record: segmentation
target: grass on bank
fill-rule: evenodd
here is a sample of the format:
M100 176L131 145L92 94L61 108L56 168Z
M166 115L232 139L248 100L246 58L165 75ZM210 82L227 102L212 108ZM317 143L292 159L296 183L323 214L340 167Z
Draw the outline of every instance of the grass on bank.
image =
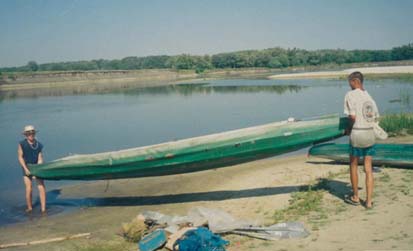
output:
M367 73L363 75L366 83L368 83L369 80L397 80L410 83L413 83L413 73ZM345 74L337 78L339 79L342 80L347 80L347 75Z
M377 74L373 74L369 73L371 74L365 74L365 77L366 81L371 80L390 79L403 81L411 83L413 83L413 73L387 73Z
M328 218L329 210L323 204L324 199L324 195L330 188L329 181L342 175L346 173L345 169L344 171L337 173L329 173L327 177L325 178L318 179L316 183L308 186L304 186L297 192L291 194L291 198L289 201L289 206L283 209L275 211L272 218L275 223L290 221L296 221L303 217L308 217L310 221L314 228L321 224Z
M307 191L302 191L296 192L291 194L291 198L289 201L289 205L287 208L280 210L276 210L274 213L273 218L276 223L287 221L294 221L298 220L301 216L306 216L313 212L321 212L321 206L323 198L323 190L313 190L310 185Z
M391 136L395 136L407 134L413 134L413 113L402 113L398 114L393 114L385 115L380 118L380 126Z

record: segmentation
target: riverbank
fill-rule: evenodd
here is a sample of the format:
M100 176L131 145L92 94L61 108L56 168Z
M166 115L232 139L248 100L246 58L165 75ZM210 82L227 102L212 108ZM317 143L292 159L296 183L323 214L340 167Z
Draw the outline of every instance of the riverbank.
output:
M130 88L157 86L175 84L185 82L192 82L193 83L217 79L246 78L263 78L278 79L299 78L342 77L346 75L347 71L354 69L361 69L371 74L378 71L382 74L395 74L412 73L409 67L413 67L413 61L407 60L405 61L398 61L367 63L359 63L336 65L338 64L330 64L314 66L278 68L237 68L213 69L198 73L193 70L155 69L135 70L88 71L64 71L42 72L17 72L3 73L0 77L0 98L27 96L54 95L71 95L75 94L105 92ZM410 70L399 70L408 68Z
M0 85L0 100L12 99L22 97L60 96L66 96L92 94L122 92L134 91L138 88L153 87L158 87L170 85L189 84L194 85L203 84L220 79L264 79L274 73L267 70L251 70L247 71L245 70L229 70L194 76L190 73L186 74L181 73L175 77L159 76L156 79L155 76L139 78L140 77L99 79L69 81L47 82L32 83L12 84ZM413 73L384 73L382 74L367 74L367 79L397 79L404 82L413 82ZM333 77L346 79L346 74Z
M408 66L391 66L371 67L367 67L351 68L338 71L324 71L306 72L300 73L280 74L272 75L267 78L272 79L304 79L325 78L344 78L354 71L359 71L368 76L371 75L375 77L385 76L387 78L391 78L393 73L396 77L401 74L413 74L413 65Z
M8 243L34 240L87 232L91 232L93 236L89 239L68 240L64 242L18 248L12 250L136 250L136 244L127 243L118 235L121 223L129 221L139 213L145 210L153 210L168 214L184 215L190 208L201 206L225 210L237 218L251 220L265 224L294 219L304 222L311 235L304 239L295 239L270 242L231 235L224 237L232 242L227 250L356 250L411 249L413 245L412 183L413 170L393 169L382 169L381 173L375 174L376 186L374 198L377 207L370 211L345 204L341 198L350 191L346 165L333 164L327 160L312 158L308 159L305 155L266 159L220 169L186 174L150 178L101 181L63 187L57 191L48 192L50 196L56 196L55 202L61 205L77 204L81 209L0 228L0 243ZM309 208L296 203L300 197L305 198L316 198L317 203L310 201ZM413 142L413 136L390 139L399 142L409 143ZM363 184L364 174L360 170L360 179L361 195L366 194ZM287 214L295 211L295 215Z
M28 74L30 73L19 73L10 78L6 78L0 79L0 99L6 99L20 97L57 96L89 94L113 92L146 87L155 87L175 84L188 83L194 84L216 79L247 78L264 78L273 73L270 69L258 68L250 68L248 69L229 69L208 71L208 73L198 74L190 70L185 71L165 70L160 69L148 70L122 71L100 71L78 72L43 72Z
M174 70L170 69L136 70L122 71L118 70L108 71L51 72L21 73L12 73L7 77L3 77L0 83L0 91L21 90L40 88L65 88L70 86L89 85L103 85L110 84L113 88L120 87L124 88L127 87L140 86L144 87L177 82L182 81L193 81L199 79L232 78L241 77L256 77L265 76L275 71L267 68L248 68L246 69L234 69L212 70L201 74L191 70Z

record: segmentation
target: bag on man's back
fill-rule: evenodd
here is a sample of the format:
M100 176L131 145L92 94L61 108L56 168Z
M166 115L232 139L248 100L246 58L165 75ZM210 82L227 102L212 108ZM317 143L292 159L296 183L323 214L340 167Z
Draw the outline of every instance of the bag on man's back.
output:
M376 137L373 129L354 129L351 131L350 138L350 142L353 147L361 148L365 148L373 146L375 143Z
M379 123L374 123L373 130L376 138L382 140L384 140L388 138L388 134L384 131L384 129L379 126Z

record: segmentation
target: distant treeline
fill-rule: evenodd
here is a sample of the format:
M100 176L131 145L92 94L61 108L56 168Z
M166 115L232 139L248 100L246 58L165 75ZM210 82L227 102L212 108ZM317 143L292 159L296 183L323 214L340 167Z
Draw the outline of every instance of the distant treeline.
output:
M133 56L121 59L110 60L100 59L96 60L52 63L37 64L35 61L29 61L27 65L19 67L14 67L0 68L0 72L18 72L51 71L78 71L101 70L126 70L149 69L192 69L199 73L207 69L255 67L282 68L293 66L311 66L327 64L336 64L368 62L378 62L413 59L413 43L397 47L388 50L354 50L332 49L316 50L312 51L294 48L292 49L284 49L279 47L260 50L249 50L216 54L211 56L210 55L200 56L185 54L173 56L168 56L164 55L158 56L137 57Z

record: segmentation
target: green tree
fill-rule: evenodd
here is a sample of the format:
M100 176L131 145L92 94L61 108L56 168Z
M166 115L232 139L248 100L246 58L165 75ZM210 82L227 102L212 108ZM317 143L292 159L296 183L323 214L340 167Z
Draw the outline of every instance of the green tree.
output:
M281 53L278 57L279 62L281 63L283 67L288 67L289 65L289 60L288 56L284 53L282 55Z
M314 52L310 52L309 55L308 60L308 64L313 65L319 65L321 62L320 56L320 52L318 51L312 51Z
M140 69L155 69L168 68L168 64L170 57L171 56L162 55L160 56L150 56L138 58L141 62L140 63Z
M307 65L308 63L308 53L306 50L302 50L294 48L293 50L292 50L288 53L289 57L289 61L291 66L296 66Z
M269 64L272 59L272 57L271 52L267 50L268 51L260 51L256 52L255 60L254 65L256 67L269 67Z
M216 68L232 68L243 67L243 64L244 66L246 61L245 58L240 54L242 53L221 53L212 56L212 65Z
M34 61L29 61L27 65L27 67L28 67L30 71L38 71L39 67L37 63Z
M100 70L120 70L153 69L171 68L180 69L194 69L200 73L207 69L216 68L268 67L275 68L279 68L291 66L303 66L312 65L335 64L385 61L396 60L409 60L413 59L413 42L409 44L395 47L390 50L352 50L332 49L309 51L295 48L289 49L285 49L278 47L261 50L248 50L215 54L211 56L196 56L185 54L174 56L165 56L167 55L139 57L133 56L121 59L107 60L102 59L86 61L63 62L38 64L34 61L30 61L25 66L0 68L1 72L6 73L37 71L77 71Z
M194 65L196 73L201 73L205 71L207 69L211 69L212 67L211 58L207 55L203 56L194 56L195 66Z
M275 58L272 58L268 64L268 67L273 68L281 68L283 66L281 62L279 61L278 57L273 57Z
M105 65L107 60L101 59L97 59L99 60L92 60L96 66L98 70L99 69L100 70L105 69Z
M173 64L174 64L174 68L179 69L193 69L195 64L195 60L189 55L187 54L183 54L176 57Z
M138 58L136 57L127 57L120 60L120 66L118 66L122 69L127 70L139 69L140 68Z
M394 47L391 52L391 56L393 60L404 60L413 59L413 43L409 43L409 44L398 47Z

